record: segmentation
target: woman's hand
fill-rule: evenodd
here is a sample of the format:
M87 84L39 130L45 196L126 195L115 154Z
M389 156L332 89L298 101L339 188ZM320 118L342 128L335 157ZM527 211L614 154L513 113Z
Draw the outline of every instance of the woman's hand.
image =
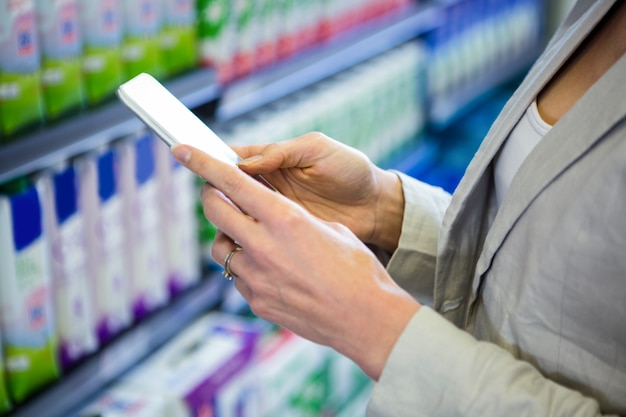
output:
M400 181L395 174L378 168L362 153L331 139L316 131L291 140L275 143L234 148L245 159L240 165L241 169L252 175L261 174L284 195L296 202L321 219L340 223L346 226L364 242L374 244L390 252L395 251L400 233L404 204Z
M285 327L306 338L331 347L351 358L372 378L377 379L395 342L411 317L419 308L419 304L393 281L369 249L346 228L338 223L320 220L292 201L262 185L236 167L224 163L188 146L173 147L174 156L184 165L206 180L208 184L203 187L202 198L205 215L220 231L213 245L213 257L222 263L228 253L238 245L244 248L231 258L230 269L235 276L234 284L257 315Z

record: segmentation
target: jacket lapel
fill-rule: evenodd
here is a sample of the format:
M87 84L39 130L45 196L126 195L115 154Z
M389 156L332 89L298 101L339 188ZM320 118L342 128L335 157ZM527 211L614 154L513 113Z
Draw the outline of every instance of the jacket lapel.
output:
M489 191L492 187L491 164L506 139L532 101L609 9L614 2L585 0L578 3L569 18L534 65L514 95L504 107L468 168L452 199L451 203L443 219L435 282L434 307L453 321L459 323L468 306L463 300L471 283L476 271L484 272L508 231L516 219L531 200L531 191L525 198L526 203L517 211L498 221L498 230L491 230L484 251L482 246L487 222L492 216L491 196ZM480 284L476 278L473 282L474 290ZM541 188L538 184L533 186L535 193Z
M550 131L531 153L521 166L515 177L489 232L486 239L482 254L477 265L476 276L482 275L487 271L493 257L514 224L536 197L565 170L573 164L582 156L613 127L626 117L626 53L587 92L572 108ZM592 110L602 108L601 112ZM474 288L479 284L475 282Z
M596 2L592 1L584 8L585 2L579 2L576 6L585 10L584 14L555 39L549 45L533 66L516 92L503 109L487 135L476 156L468 168L467 172L456 193L456 200L461 200L472 191L478 179L484 175L502 145L531 103L548 82L557 72L612 6L613 2L603 1ZM448 217L454 217L453 211Z

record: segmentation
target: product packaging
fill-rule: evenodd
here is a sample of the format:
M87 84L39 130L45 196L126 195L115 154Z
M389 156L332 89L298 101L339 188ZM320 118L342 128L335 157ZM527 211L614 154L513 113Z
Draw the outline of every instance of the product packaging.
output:
M53 168L42 174L38 181L45 184L42 202L45 232L50 242L50 253L53 290L54 314L59 344L59 358L62 369L69 369L86 355L95 351L98 345L96 337L93 306L93 291L91 287L94 283L87 262L86 238L83 211L79 206L79 194L76 171L73 165L65 165Z
M254 370L258 376L257 383L257 396L260 400L259 409L259 417L283 416L292 415L313 417L323 415L329 395L329 363L328 350L285 330L281 329L262 346Z
M236 77L244 76L250 73L254 69L255 61L254 63L257 41L257 37L259 33L258 2L254 0L240 0L234 2L233 17L235 21L235 27L237 32L234 59L234 71Z
M162 248L164 236L164 227L161 215L153 148L155 139L151 133L143 131L135 138L130 138L119 145L120 159L120 182L124 203L124 219L128 245L126 252L129 269L125 276L129 279L134 318L139 320L155 309L165 304L168 300L166 260Z
M80 30L83 42L83 70L85 91L88 104L95 105L113 96L116 89L122 82L122 69L121 50L122 34L121 7L120 0L77 0L79 8Z
M236 29L233 15L234 15L232 2L228 0L197 0L196 5L198 13L198 38L200 58L200 62L203 66L215 68L219 82L225 83L232 80L235 74L234 70L233 61L235 46Z
M34 0L0 0L0 136L6 141L14 138L17 132L30 126L39 124L43 119L43 96L41 91L40 64L40 52L36 28L36 17L34 5Z
M164 74L164 69L161 54L160 34L162 22L161 17L161 0L136 0L122 2L124 35L122 50L122 59L124 70L124 78L128 80L143 72L149 73L157 78L162 78Z
M276 10L278 14L277 48L277 55L280 60L288 57L295 53L297 46L296 39L299 22L297 11L297 1L293 0L276 0Z
M298 13L299 17L300 23L296 33L296 44L299 49L307 48L320 41L319 22L322 16L323 6L321 1L313 0L312 1L300 2L296 2L299 9Z
M221 387L216 395L215 415L222 417L260 417L263 415L260 405L263 399L259 398L260 390L258 389L260 377L254 365L249 365Z
M95 324L99 342L104 344L130 324L132 320L130 296L129 269L126 262L127 245L121 192L117 170L119 163L119 157L113 149L102 149L76 159L75 164L78 176L80 207L83 212L87 247L87 257L92 285L94 303L93 307Z
M256 15L258 29L256 35L257 41L254 61L257 68L267 66L274 62L277 53L278 15L276 11L276 0L257 0Z
M141 364L120 382L122 387L130 387L155 397L165 398L169 403L183 402L192 416L215 416L215 393L230 380L247 367L254 356L256 342L262 328L255 321L217 313L210 313L193 323L174 339Z
M329 349L306 340L286 330L280 329L271 331L266 330L259 343L256 360L242 372L221 388L217 395L216 415L227 417L318 416L325 415L332 410L336 411L337 395L330 392L331 387L330 382L331 359L335 353Z
M337 417L347 417L362 416L366 415L367 407L369 402L371 398L371 393L372 387L368 386L350 398L350 399L347 403L343 405L334 413L328 414Z
M200 243L198 237L198 224L195 212L199 199L199 194L196 190L195 183L195 175L175 161L168 147L164 143L155 141L154 145L157 178L159 186L159 200L161 204L161 214L164 237L162 240L163 244L163 256L167 259L168 286L171 297L200 281L201 276Z
M319 346L319 349L325 349L329 359L329 394L326 400L325 408L330 411L329 415L344 416L365 415L365 410L373 384L373 381L353 361L346 357L329 348ZM354 412L357 408L361 408L359 413ZM354 414L347 413L351 408Z
M0 196L0 274L0 308L7 382L7 386L11 397L16 403L22 402L33 393L58 377L57 344L52 308L51 277L48 243L43 227L43 218L41 202L42 184L36 186L28 186L22 191L9 195Z
M82 42L79 30L79 20L77 0L36 0L37 20L42 60L42 84L44 97L46 117L50 119L56 119L61 115L82 105L84 97L81 56L82 50Z
M97 399L78 414L78 417L92 417L96 416L101 417L192 417L181 402L167 401L164 397L151 395L145 393L131 388L115 387L106 391L101 395Z
M161 46L162 62L164 69L164 76L169 77L189 69L193 68L197 65L198 59L196 36L196 11L195 2L191 0L162 0L162 5L163 23L161 31Z
M5 380L4 358L3 349L2 331L2 326L0 326L0 415L3 415L7 412L11 410L11 403Z

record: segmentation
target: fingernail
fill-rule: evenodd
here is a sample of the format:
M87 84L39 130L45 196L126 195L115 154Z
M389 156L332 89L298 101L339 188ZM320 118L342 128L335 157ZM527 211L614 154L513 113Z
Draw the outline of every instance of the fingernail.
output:
M263 157L262 155L258 154L259 155L255 155L242 160L238 162L238 165L248 166L253 164L261 160Z
M183 164L185 164L190 160L191 156L191 151L186 147L182 145L176 145L170 149L173 155L176 160Z

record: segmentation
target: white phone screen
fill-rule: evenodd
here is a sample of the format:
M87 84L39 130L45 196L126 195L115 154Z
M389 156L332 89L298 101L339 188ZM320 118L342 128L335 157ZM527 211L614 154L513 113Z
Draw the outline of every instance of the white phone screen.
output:
M142 73L118 87L118 95L123 102L163 140L171 147L177 144L188 144L226 163L236 164L241 158L226 144L203 122L158 81L148 74Z

